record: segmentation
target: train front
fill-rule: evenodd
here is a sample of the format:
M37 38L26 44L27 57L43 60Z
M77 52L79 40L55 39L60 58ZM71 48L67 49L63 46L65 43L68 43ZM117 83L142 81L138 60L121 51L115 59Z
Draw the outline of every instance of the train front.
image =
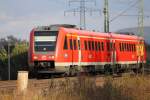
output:
M37 71L42 70L53 70L55 65L54 66L55 53L56 41L58 33L58 29L52 29L51 27L47 26L41 26L43 27L38 27L32 30L30 35L30 39L29 56L29 64L33 70L39 70Z

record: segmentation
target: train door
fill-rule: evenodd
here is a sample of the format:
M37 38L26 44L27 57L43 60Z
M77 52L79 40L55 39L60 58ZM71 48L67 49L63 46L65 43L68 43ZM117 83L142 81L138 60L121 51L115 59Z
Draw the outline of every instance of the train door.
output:
M78 41L77 37L71 34L70 39L69 37L70 49L72 51L69 52L70 56L70 63L71 61L70 66L74 66L78 64L76 64L78 57L78 46L77 48Z
M114 72L116 61L116 51L115 40L111 38L107 41L107 45L106 43L107 47L107 62L109 62L108 66L106 68L107 71L110 71L112 69L113 74Z
M116 51L115 40L111 40L110 42L111 54L111 65L115 65L116 63Z
M107 49L106 50L107 56L105 57L107 62L109 62L107 63L111 62L111 40L107 40L106 45Z
M72 62L73 66L76 65L78 64L75 62L78 62L78 47L77 43L78 45L78 40L76 36L72 36L72 42L73 46L72 57Z
M78 43L78 65L81 66L81 46L80 37L79 36L77 37Z
M78 46L77 45L78 41L77 43L78 40L76 36L72 34L70 34L69 37L69 45L70 49L68 53L69 55L68 54L69 58L69 66L67 70L68 70L67 74L72 76L73 75L77 74L76 73L76 65L78 64L76 64L78 57Z

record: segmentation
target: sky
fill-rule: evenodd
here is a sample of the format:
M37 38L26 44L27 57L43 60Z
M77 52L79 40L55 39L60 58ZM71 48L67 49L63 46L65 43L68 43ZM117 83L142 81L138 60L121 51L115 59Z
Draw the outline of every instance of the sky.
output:
M79 3L73 3L69 6L68 0L0 0L0 38L8 36L8 35L12 35L18 38L22 39L29 40L29 35L31 30L35 27L45 25L43 26L54 24L74 24L78 26L80 25L79 14L74 15L73 13L66 13L65 17L64 15L64 11L66 11L70 9L74 9L79 7ZM90 13L86 13L86 29L89 30L94 30L103 32L104 24L103 26L104 21L103 14L103 1L105 0L94 0L96 1L96 5L92 2L87 2L87 7L92 8L96 8L101 10L101 13L95 12L93 12L91 16ZM121 16L111 22L110 25L110 31L114 32L121 29L133 27L137 27L138 19L136 16ZM138 0L109 0L109 4L110 20L112 19L125 9L129 8L129 6L133 4ZM137 15L138 13L138 5L135 5L135 7L133 7L126 12L125 15ZM150 9L149 4L150 4L150 0L145 0L144 3L144 14L150 16L150 12L149 14ZM150 26L150 18L144 17L144 26ZM91 1L93 0L88 0Z

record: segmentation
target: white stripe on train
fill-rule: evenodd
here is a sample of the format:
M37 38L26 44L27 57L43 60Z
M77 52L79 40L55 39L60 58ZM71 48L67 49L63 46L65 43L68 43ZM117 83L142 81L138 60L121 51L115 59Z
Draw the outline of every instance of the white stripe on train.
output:
M79 65L79 64L83 66L86 65L99 65L112 64L111 62L83 62L77 63L79 62L72 62L74 63L70 62L55 62L55 66L66 66L75 65ZM137 61L118 61L120 62L116 62L116 64L137 64ZM146 61L143 61L143 63L146 63Z

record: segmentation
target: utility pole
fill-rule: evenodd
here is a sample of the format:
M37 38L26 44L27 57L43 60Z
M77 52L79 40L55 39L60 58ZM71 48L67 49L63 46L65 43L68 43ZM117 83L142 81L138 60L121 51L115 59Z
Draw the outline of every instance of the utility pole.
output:
M75 16L76 13L79 13L80 15L80 29L86 29L86 12L88 12L92 15L93 12L100 12L101 13L100 9L92 8L87 7L86 4L88 2L95 2L95 6L96 4L96 0L70 0L69 3L69 5L73 3L79 3L79 7L77 8L71 9L64 12L64 14L67 12L73 12Z
M85 0L81 0L79 1L80 3L80 25L81 29L86 29L85 18Z
M144 36L144 0L139 0L138 14L138 32L139 36L145 37Z
M108 0L104 0L104 7L103 11L104 15L104 32L109 32L109 7Z
M10 41L8 39L8 80L10 80Z
M11 77L11 54L15 46L14 43L13 45L11 41L8 37L7 39L7 43L8 44L4 45L4 49L6 50L8 59L7 58L8 63L7 61L8 65L8 80L12 79L11 78L10 75Z
M144 0L139 0L138 13L138 32L139 36L143 37L144 39ZM139 53L137 59L138 59L137 63L138 61L137 65L138 63L138 67L142 68L143 75L144 73L144 44L143 46L144 42L144 41L140 39L139 40L139 46L138 44Z
M112 40L112 36L110 32L109 45L111 57L111 62L112 70L112 74L115 74L115 68L116 60L115 57L116 59L115 53L116 55L115 49L116 51L115 47L114 43L115 43L113 39ZM104 0L104 7L103 11L104 15L104 31L105 33L109 33L109 5L108 0Z

